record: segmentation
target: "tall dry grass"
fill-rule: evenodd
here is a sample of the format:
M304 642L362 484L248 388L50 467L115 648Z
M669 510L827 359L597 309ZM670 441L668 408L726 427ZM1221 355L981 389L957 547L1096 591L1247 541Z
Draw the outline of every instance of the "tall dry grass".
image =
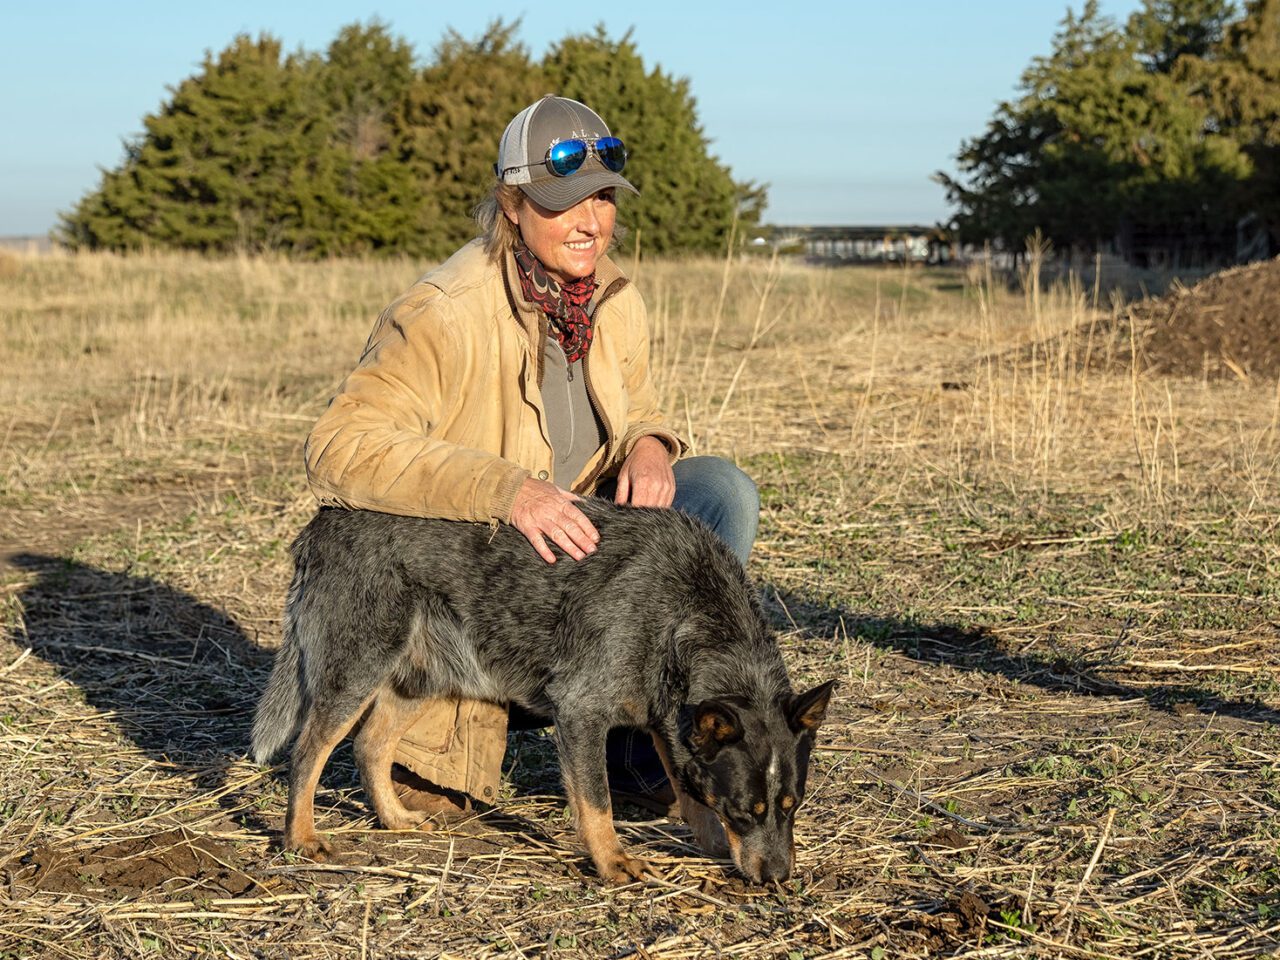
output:
M1111 321L1119 307L1071 278L1043 290L1034 255L1023 294L977 267L964 275L907 268L829 270L778 260L712 259L638 264L637 279L647 299L653 331L653 368L663 405L697 450L745 458L799 451L836 457L849 478L898 476L893 487L937 483L961 489L978 478L1017 490L1095 490L1138 508L1171 508L1208 488L1245 484L1258 504L1274 496L1280 396L1269 386L1150 380L1096 361L1116 351ZM288 453L354 362L380 306L420 275L422 265L403 261L300 263L259 259L206 260L175 255L9 255L0 288L5 378L0 382L2 493L36 496L60 473L91 489L119 475L102 458L165 459L175 468L224 467L229 458Z

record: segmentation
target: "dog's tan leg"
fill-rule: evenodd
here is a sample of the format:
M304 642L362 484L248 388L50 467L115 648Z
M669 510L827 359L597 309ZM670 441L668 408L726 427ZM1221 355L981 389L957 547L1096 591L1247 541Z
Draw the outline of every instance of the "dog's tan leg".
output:
M365 789L379 820L386 829L403 830L419 827L429 830L433 827L425 821L433 811L407 809L395 792L390 775L393 754L404 731L431 705L431 701L404 698L384 684L377 692L372 706L364 720L354 742L355 757ZM454 806L442 797L442 810Z
M725 858L730 852L724 829L719 819L711 809L688 795L681 787L666 745L657 734L653 734L654 747L661 760L678 802L682 816L689 825L699 846L708 857Z
M574 815L578 834L592 859L602 880L610 884L624 884L656 875L648 861L628 855L621 847L613 824L611 805L606 789L602 800L593 800L585 793L575 789L573 778L566 774L565 779L566 790Z
M333 854L333 847L316 833L314 821L314 796L322 770L333 750L349 732L369 705L367 699L351 715L335 719L323 711L313 707L306 720L294 748L290 766L288 807L286 816L284 849L323 863Z
M598 717L571 719L560 715L556 719L555 734L567 796L574 814L577 830L603 881L614 885L642 879L656 873L646 861L630 856L623 851L614 828L605 761L605 733L608 726Z

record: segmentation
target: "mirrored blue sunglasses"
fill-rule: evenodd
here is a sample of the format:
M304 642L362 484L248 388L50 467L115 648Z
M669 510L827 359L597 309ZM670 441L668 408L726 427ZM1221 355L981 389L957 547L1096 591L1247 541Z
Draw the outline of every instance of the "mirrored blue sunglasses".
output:
M581 168L591 154L595 155L605 168L615 173L620 173L626 165L627 154L624 144L620 139L611 136L600 138L592 142L577 138L560 141L550 147L543 162L554 176L567 177ZM540 165L533 163L505 168L497 172L501 177L514 170Z

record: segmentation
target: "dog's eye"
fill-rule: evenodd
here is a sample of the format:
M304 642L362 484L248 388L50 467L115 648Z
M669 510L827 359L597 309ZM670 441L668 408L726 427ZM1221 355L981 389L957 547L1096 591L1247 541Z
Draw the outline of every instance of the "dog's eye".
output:
M755 824L757 818L747 809L736 803L726 802L723 808L723 816L739 829L746 829Z
M723 815L740 830L748 830L753 828L764 821L767 813L767 804L762 800L749 805L727 804Z

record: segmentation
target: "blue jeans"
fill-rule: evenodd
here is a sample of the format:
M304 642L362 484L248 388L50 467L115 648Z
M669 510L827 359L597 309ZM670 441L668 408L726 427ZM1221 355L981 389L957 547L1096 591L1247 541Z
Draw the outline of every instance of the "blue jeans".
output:
M745 566L755 539L758 527L760 503L756 485L742 470L729 461L714 456L698 456L678 461L673 468L677 490L672 507L701 520L725 542ZM612 501L617 483L611 479L601 483L596 495Z
M700 456L678 461L674 466L676 491L672 507L702 520L725 542L745 565L757 534L760 504L756 484L735 465L718 457ZM666 774L648 733L630 728L612 730L607 741L606 756L611 788L635 794L653 795L666 784ZM597 495L612 500L617 485L610 479L598 488Z

